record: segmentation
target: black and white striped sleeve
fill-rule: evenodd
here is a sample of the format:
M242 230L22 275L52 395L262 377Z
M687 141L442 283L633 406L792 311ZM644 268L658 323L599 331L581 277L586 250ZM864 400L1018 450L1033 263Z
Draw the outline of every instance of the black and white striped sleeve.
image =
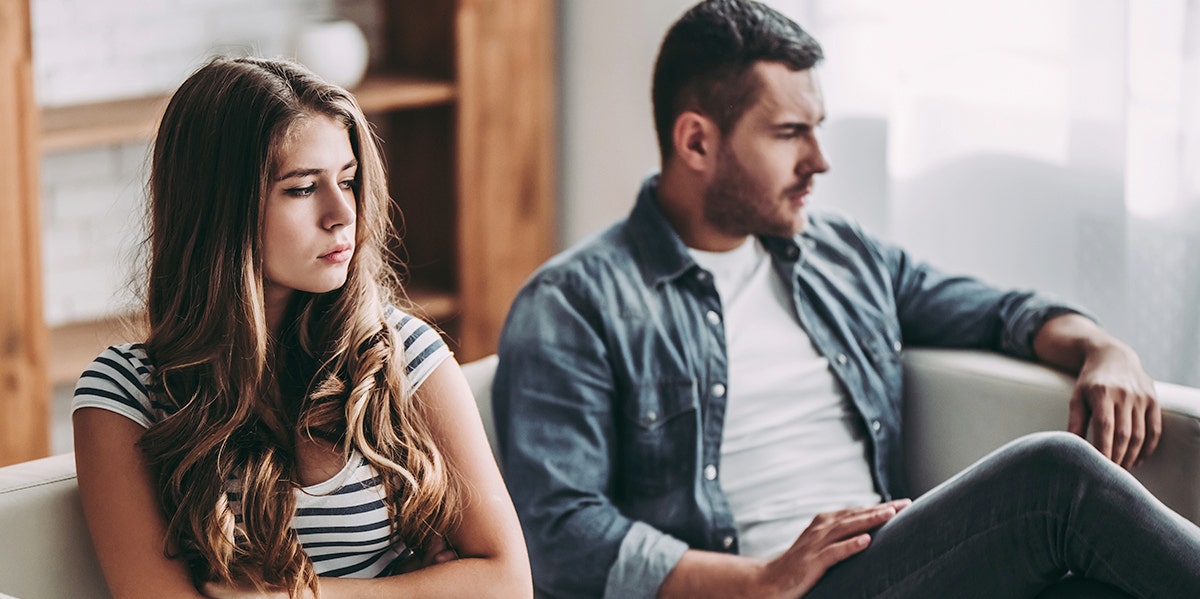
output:
M386 316L388 322L395 330L403 345L406 368L405 373L415 391L443 361L453 355L449 348L436 330L420 319L389 306Z
M148 389L151 370L143 345L138 344L124 344L107 348L90 364L77 381L71 408L72 412L84 408L100 408L123 415L144 427L148 428L162 417L162 413L153 406Z

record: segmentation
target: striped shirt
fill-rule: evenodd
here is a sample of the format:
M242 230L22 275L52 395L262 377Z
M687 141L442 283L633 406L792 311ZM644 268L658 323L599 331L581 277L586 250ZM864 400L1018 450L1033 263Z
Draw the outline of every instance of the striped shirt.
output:
M393 544L383 486L377 472L355 448L343 469L327 481L296 490L297 506L292 523L303 549L313 562L319 576L367 578L385 575L390 564L405 551L403 545ZM99 408L118 413L147 428L173 413L173 409L154 400L148 392L153 367L142 344L124 344L107 348L82 374L75 388L72 411L84 408ZM436 331L419 319L390 307L385 315L403 343L406 374L413 389L418 388L439 365L452 354ZM241 494L235 480L225 490L236 522L241 523Z

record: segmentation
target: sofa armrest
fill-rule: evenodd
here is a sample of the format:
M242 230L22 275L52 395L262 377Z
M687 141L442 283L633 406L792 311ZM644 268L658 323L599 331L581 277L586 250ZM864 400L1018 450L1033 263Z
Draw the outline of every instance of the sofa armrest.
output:
M925 492L1010 440L1036 431L1065 430L1073 377L1040 365L981 351L917 349L904 352L905 451L910 486L915 496ZM1161 501L1193 522L1200 522L1200 389L1156 382L1159 401L1163 411L1163 434L1157 452L1132 472Z
M492 408L492 392L493 382L498 362L498 355L493 354L461 365L462 371L473 393L484 427L488 440L494 454L498 457L498 453L496 444L494 418Z
M73 454L65 454L0 468L0 593L30 599L38 597L106 598L110 596L95 557L85 523L77 487Z

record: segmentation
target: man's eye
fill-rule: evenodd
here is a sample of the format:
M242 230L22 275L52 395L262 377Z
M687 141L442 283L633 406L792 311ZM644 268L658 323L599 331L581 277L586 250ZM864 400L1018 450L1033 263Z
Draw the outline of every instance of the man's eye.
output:
M312 195L316 189L316 185L314 184L304 187L290 188L285 191L286 194L295 197L306 197Z

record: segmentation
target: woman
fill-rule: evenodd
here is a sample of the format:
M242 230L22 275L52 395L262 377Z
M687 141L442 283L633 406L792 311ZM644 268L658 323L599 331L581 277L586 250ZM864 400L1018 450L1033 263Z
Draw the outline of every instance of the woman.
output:
M216 59L193 74L172 97L161 122L154 147L150 181L149 269L146 302L150 330L144 343L109 347L77 383L73 411L79 487L94 546L113 596L322 597L389 595L431 597L531 596L532 591L524 544L513 509L489 449L470 390L448 348L431 327L395 308L400 292L384 254L391 232L384 169L368 124L351 96L292 63L257 59Z

